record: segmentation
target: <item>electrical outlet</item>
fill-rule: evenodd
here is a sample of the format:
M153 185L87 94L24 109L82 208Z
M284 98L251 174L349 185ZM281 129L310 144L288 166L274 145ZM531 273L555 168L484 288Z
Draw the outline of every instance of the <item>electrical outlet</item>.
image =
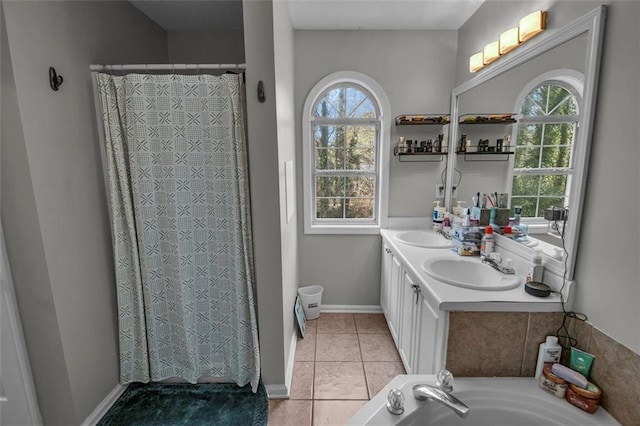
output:
M443 184L436 184L435 187L436 188L435 193L435 199L444 198L445 194L445 188Z
M452 198L457 199L457 186L453 186L452 189Z

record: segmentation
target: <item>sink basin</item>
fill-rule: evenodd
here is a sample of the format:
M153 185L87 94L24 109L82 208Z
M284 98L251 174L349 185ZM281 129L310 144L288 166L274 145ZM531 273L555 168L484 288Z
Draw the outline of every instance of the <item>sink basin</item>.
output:
M450 248L451 246L450 241L438 234L431 231L412 230L400 233L395 236L395 239L405 244L427 248Z
M521 278L516 275L509 275L501 273L490 266L482 263L478 259L474 260L467 260L467 259L443 257L444 258L435 258L427 260L422 263L422 269L430 276L442 282L456 286L470 289L494 291L501 290L506 290L514 288L521 284Z

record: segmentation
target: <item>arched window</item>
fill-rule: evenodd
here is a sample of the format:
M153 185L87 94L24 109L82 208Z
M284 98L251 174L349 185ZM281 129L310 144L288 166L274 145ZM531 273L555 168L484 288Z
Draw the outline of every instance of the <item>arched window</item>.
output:
M381 149L382 141L389 139L382 136L388 131L384 124L386 97L379 86L371 79L361 74L347 72L333 74L319 82L311 91L305 103L303 129L304 133L305 205L305 233L357 233L376 232L386 211L386 204L380 195L386 191L386 163L381 159L386 151Z
M574 146L578 130L582 87L579 78L568 78L548 73L530 84L521 95L519 102L520 116L515 134L515 152L512 176L512 206L522 206L522 217L533 221L544 218L544 210L551 207L563 208L569 206L570 184L574 168L573 164Z

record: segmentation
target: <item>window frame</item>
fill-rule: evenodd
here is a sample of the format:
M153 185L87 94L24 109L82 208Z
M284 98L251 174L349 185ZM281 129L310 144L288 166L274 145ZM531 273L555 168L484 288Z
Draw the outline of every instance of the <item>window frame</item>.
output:
M340 71L328 75L322 79L312 88L307 96L302 112L303 174L304 234L378 234L380 229L387 226L388 216L388 177L389 173L390 103L383 89L376 81L364 74L350 71ZM373 220L367 219L316 219L315 159L314 138L313 134L315 121L314 108L317 103L327 92L330 88L338 87L342 85L353 85L360 86L365 92L374 101L379 112L377 119L360 119L348 120L355 124L359 122L376 123L378 136L376 146L376 181L374 197L375 208ZM370 173L355 171L354 175L370 175ZM316 122L321 123L325 119L321 119Z
M527 84L520 93L515 103L514 111L520 112L525 100L532 90L541 85L547 83L555 84L564 88L574 97L577 107L578 115L567 116L567 120L558 121L547 118L532 118L519 116L518 123L513 126L511 138L514 143L514 149L517 149L517 139L518 129L521 124L542 124L575 123L570 163L565 172L553 171L552 174L567 176L567 183L564 198L570 207L571 194L575 191L573 177L578 172L575 165L576 157L583 155L584 147L578 146L581 116L583 111L584 75L577 71L569 69L560 69L547 72L540 75ZM521 221L529 226L529 234L544 233L548 231L548 222L540 217L522 217ZM514 168L516 154L510 160L509 174L508 178L510 195L512 198L514 176L534 175L539 176L547 174L542 168L533 170L540 170L540 172L516 173Z

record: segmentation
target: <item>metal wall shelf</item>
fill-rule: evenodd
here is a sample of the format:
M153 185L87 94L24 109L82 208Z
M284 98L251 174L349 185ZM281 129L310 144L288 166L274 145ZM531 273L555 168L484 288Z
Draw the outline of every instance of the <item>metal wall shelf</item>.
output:
M402 153L398 152L398 148L396 146L394 149L394 156L397 156L400 162L442 162L444 158L449 154L445 151L437 152L420 152Z
M395 117L395 126L404 125L444 125L449 124L450 120L449 114L403 114Z
M492 114L467 114L460 116L459 121L459 125L471 125L494 124L508 124L517 122L516 115L515 113L494 113Z
M473 151L464 151L458 150L455 155L464 155L464 161L508 161L509 156L516 153L513 151L487 151L483 152ZM468 160L467 156L471 157Z

